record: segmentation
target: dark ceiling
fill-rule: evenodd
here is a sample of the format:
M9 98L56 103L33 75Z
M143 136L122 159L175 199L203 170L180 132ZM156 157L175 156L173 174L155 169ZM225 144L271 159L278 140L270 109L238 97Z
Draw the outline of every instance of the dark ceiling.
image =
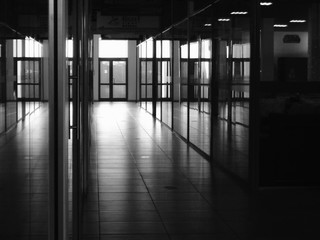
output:
M187 16L188 2L194 2L190 0L89 0L91 20L91 25L93 33L99 33L100 30L103 35L107 32L110 34L122 34L122 36L131 35L133 32L137 35L148 35L157 33L171 25L173 23L178 21ZM21 0L1 0L0 17L1 26L6 25L25 35L32 36L37 36L40 38L47 38L48 34L48 0L29 0L25 1ZM141 27L137 26L135 29L131 29L121 26L110 29L107 27L103 29L97 27L97 21L99 17L113 16L124 17L129 16L140 17L144 21L148 21L150 17L158 19L156 23L153 25L149 22L150 27ZM206 5L210 0L193 0L197 3L193 4L199 8ZM69 0L69 7L72 7L72 2L77 0ZM72 13L71 8L68 13Z

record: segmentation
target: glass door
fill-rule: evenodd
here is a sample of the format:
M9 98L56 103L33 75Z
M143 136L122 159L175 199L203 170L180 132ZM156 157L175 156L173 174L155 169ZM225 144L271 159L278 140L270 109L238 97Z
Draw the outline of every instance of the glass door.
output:
M112 60L100 59L100 63L99 65L100 69L99 82L99 100L105 101L120 100L127 100L127 60Z
M36 59L38 60L17 60L16 64L17 74L17 96L18 100L24 100L29 101L34 100L39 101L40 99L40 75L41 77L40 68L40 59Z

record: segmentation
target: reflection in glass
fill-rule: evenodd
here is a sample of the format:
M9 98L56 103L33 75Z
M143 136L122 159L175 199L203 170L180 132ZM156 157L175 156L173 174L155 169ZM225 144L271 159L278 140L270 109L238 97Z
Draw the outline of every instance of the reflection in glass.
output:
M103 98L110 98L110 86L108 85L101 85L100 88L100 97Z
M259 182L260 186L319 186L320 182L318 173L319 163L314 156L319 155L317 138L318 139L320 132L319 124L320 114L319 110L320 102L319 82L320 78L319 32L320 6L319 1L298 1L290 2L290 8L287 1L278 1L277 6L278 11L269 12L261 6L261 63L258 101L259 105L259 128L257 132L259 141ZM294 16L294 18L286 18L284 22L280 22L284 11L287 16ZM287 25L282 28L278 27L281 23Z
M113 61L113 83L116 84L122 83L125 84L126 82L126 62L124 61Z
M126 86L117 85L113 85L113 98L126 98Z
M188 65L188 47L187 40L188 36L187 31L187 21L185 21L175 27L173 39L178 39L173 41L173 60L174 58L173 67L173 99L174 97L173 106L173 129L183 137L186 139L188 138L188 92L184 91L184 89L187 85L187 79L185 76L185 70Z
M215 140L212 146L212 154L213 158L218 160L226 169L242 179L247 180L249 176L248 174L249 168L248 160L249 156L249 104L250 72L250 49L251 45L250 38L250 20L249 15L233 15L229 21L217 21L225 18L225 14L229 14L235 6L246 9L247 7L244 1L237 1L228 5L222 2L217 3L214 12L215 17L212 22L214 32L218 41L214 42L215 46L216 52L212 52L213 58L218 65L213 67L218 71L212 75L216 77L214 83L217 82L217 90L213 85L215 94L214 98L218 100L217 107L217 112L218 116L212 114L214 124L212 133Z
M110 83L110 62L108 61L101 61L100 64L100 82L103 83Z
M173 29L169 29L169 30L163 33L161 37L162 39L162 45L161 54L162 58L161 71L161 90L162 106L161 110L162 118L162 122L166 124L167 126L172 127L172 99L172 70L171 68L173 60L172 45L171 38L172 40Z

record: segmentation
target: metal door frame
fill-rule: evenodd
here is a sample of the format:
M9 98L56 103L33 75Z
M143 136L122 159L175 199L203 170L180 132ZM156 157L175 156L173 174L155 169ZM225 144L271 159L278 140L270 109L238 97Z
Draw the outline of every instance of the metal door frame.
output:
M99 101L127 101L128 99L128 58L99 58L99 64L98 68L99 74L98 91ZM126 63L125 72L126 70L126 75L125 84L114 84L113 79L113 62L117 62L118 61L122 61ZM109 62L109 66L110 70L109 75L109 83L101 83L101 62ZM114 98L113 93L113 86L117 86L117 85L121 86L125 86L126 88L125 98ZM101 95L101 86L106 86L104 85L109 85L110 87L110 93L109 98L102 98Z
M14 59L14 70L16 77L16 87L17 97L17 101L25 100L34 101L40 101L42 92L41 93L42 81L42 60L43 59L39 58L19 57ZM34 83L18 83L18 67L17 65L19 61L25 61L34 62L38 62L39 64L39 83L37 84L33 82ZM18 95L18 86L21 85L25 85L34 86L34 94L35 92L35 86L39 86L38 91L39 96L37 99L36 97L30 98L23 98L25 97L19 98Z

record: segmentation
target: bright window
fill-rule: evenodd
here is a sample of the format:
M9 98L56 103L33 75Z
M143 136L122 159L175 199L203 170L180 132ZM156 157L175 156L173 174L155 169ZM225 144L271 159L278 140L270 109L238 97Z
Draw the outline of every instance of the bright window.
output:
M126 40L101 40L100 38L99 45L99 57L102 58L128 58L128 41Z

